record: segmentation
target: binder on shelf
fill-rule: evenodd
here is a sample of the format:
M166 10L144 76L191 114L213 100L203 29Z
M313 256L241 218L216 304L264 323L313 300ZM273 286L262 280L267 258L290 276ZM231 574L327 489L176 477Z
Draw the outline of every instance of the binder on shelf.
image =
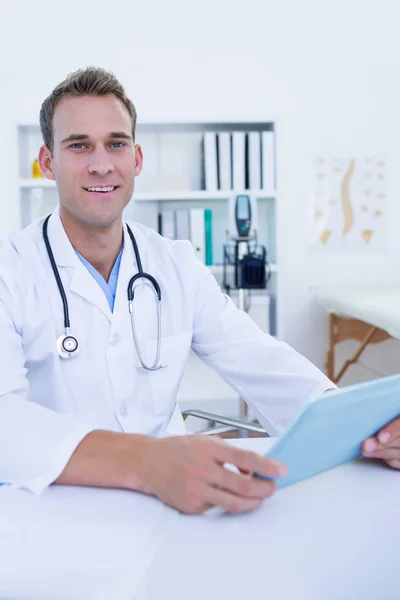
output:
M275 173L274 140L274 133L271 131L264 131L262 134L262 189L270 191L275 189Z
M245 132L232 132L232 162L233 184L233 190L240 191L245 190L245 171L246 167L245 162Z
M158 218L158 231L162 236L172 240L176 239L175 220L175 214L173 210L164 209L159 213Z
M228 132L222 132L217 134L217 147L218 169L218 186L220 190L231 190L232 188L231 156L231 134Z
M168 239L189 240L192 244L195 254L199 260L208 266L213 265L212 225L212 210L201 208L189 208L191 209L163 210L158 214L158 232Z
M206 191L216 191L218 188L217 157L217 140L215 132L205 132L203 139L203 158L204 180L204 186Z
M181 240L190 240L190 217L188 209L177 209L175 215L176 235L176 239Z
M200 208L191 208L189 212L190 212L190 230L191 242L196 256L201 262L205 263L205 224L204 209Z
M253 190L257 190L261 189L261 137L260 132L249 132L247 138L247 169L248 175L247 188Z
M205 263L208 267L213 264L213 259L212 236L212 209L205 209L204 212L205 234Z

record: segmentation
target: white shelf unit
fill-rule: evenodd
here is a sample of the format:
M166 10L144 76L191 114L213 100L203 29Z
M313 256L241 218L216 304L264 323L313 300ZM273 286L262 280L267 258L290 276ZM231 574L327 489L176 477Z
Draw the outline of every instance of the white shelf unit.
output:
M45 188L51 188L56 189L56 182L45 178L21 178L19 181L19 185L20 189Z
M224 200L228 200L232 192L230 191L219 190L211 192L204 190L172 191L165 192L160 190L159 192L139 192L134 194L134 202L149 202L158 201L162 202L175 201L193 201ZM56 182L43 178L21 178L19 181L19 186L21 189L44 188L56 188ZM252 194L259 199L277 198L275 189L270 191L262 190L251 190Z
M189 208L208 208L212 210L214 264L210 269L218 280L222 279L223 245L226 241L226 233L228 218L228 201L233 191L217 189L209 190L204 189L204 159L202 142L207 132L224 133L243 132L243 134L257 132L262 136L264 132L272 132L276 144L276 125L273 120L262 122L233 121L227 122L165 123L146 123L137 125L136 142L142 146L144 158L143 172L135 181L135 194L125 212L125 217L157 229L159 212L164 209L178 210L185 205ZM18 129L20 218L20 228L25 227L34 220L52 211L58 203L56 182L41 178L32 178L32 164L38 153L42 141L39 124L21 124ZM277 330L277 281L278 263L276 250L277 210L278 196L275 184L267 189L250 189L257 202L259 228L257 241L266 246L272 274L269 284L270 308L269 320L271 334L280 336ZM274 173L276 182L275 165L276 161L274 152Z
M228 220L228 201L233 191L217 189L210 190L204 189L202 141L207 132L225 133L238 132L273 132L274 144L274 185L269 185L267 189L260 189L261 185L250 191L257 201L258 223L258 241L267 248L271 274L267 292L252 291L252 309L249 313L257 323L257 315L267 322L272 335L279 337L278 324L279 300L278 289L279 265L277 253L277 229L278 193L276 189L276 124L274 120L256 122L234 121L226 122L158 123L138 124L135 141L142 146L144 158L143 172L135 181L135 194L125 213L125 217L158 229L158 213L163 209L207 208L212 210L214 264L209 267L217 280L222 283L223 271L222 258ZM39 124L21 124L18 128L19 170L20 228L25 227L34 220L53 211L58 202L56 183L42 178L32 179L32 164L42 143ZM237 396L220 377L191 353L178 397L181 408L201 408L222 414L238 416L239 400ZM234 291L231 296L236 299Z

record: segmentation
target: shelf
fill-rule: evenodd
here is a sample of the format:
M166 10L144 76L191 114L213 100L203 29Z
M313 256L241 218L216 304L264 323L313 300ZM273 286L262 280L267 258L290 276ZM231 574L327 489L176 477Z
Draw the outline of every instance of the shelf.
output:
M258 242L266 247L272 264L268 265L271 275L270 286L260 292L271 297L271 309L269 314L272 332L277 331L277 315L280 310L281 293L278 298L278 285L281 275L281 265L276 265L278 239L277 218L281 198L276 176L279 172L276 150L277 131L275 118L261 118L252 120L215 118L200 122L160 120L137 124L138 141L152 166L136 182L135 190L128 209L124 215L127 220L131 219L157 231L159 213L167 209L174 211L196 208L209 208L212 212L212 227L213 257L216 264L207 267L219 284L223 285L224 265L224 244L229 243L226 230L230 226L231 214L230 204L238 194L249 194L255 202ZM32 178L32 165L43 142L39 122L22 122L17 127L18 162L19 169L15 184L19 195L18 207L20 227L25 227L38 217L50 213L60 200L56 182L45 178ZM219 180L215 180L215 167L222 169L228 175L221 180L229 186L232 176L232 162L228 147L222 154L227 155L223 161L213 150L209 157L213 167L213 179L207 179L208 189L204 190L206 164L203 143L206 132L227 136L236 132L250 133L254 143L258 132L260 139L260 151L248 141L248 154L241 148L236 160L248 166L249 176L254 175L251 165L257 160L265 178L249 179L255 186L250 190L237 189L233 190L217 189ZM253 296L255 306L260 298L255 289ZM268 189L259 189L263 182ZM244 138L236 135L238 143ZM261 155L262 145L267 151ZM232 276L232 267L227 275Z
M208 268L214 275L223 275L223 265L212 265L208 266ZM274 263L270 263L269 266L271 273L274 273L278 271L278 265Z
M221 200L228 200L231 195L236 192L230 191L222 191L220 190L212 192L203 190L179 191L162 192L140 193L134 195L134 201L142 202L161 201L194 201ZM56 188L56 182L45 178L27 178L19 180L19 184L20 188ZM272 190L271 191L263 190L248 191L257 198L261 199L266 198L276 198L276 192Z
M56 188L56 182L45 178L26 178L24 179L20 179L19 184L20 188Z
M134 195L134 200L139 202L162 201L198 201L221 200L228 200L232 194L238 193L231 190L221 191L189 190L191 191L180 191L144 193ZM247 191L259 199L276 198L276 191L260 190L249 191Z

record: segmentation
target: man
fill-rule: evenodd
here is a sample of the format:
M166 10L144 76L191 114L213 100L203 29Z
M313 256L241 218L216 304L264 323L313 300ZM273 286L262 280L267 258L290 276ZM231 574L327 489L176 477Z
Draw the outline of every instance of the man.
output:
M44 100L39 117L44 141L38 157L43 175L57 183L60 206L45 225L41 219L17 235L0 257L0 481L42 493L51 483L126 488L154 495L185 513L198 513L216 505L234 513L253 509L274 492L274 483L249 477L255 471L270 477L286 475L286 466L254 453L243 451L206 436L184 436L185 428L175 400L190 347L251 404L261 421L281 430L307 397L316 396L334 386L319 370L289 347L261 332L220 290L206 267L196 260L188 242L167 240L140 224L130 224L141 257L136 257L122 213L133 195L135 178L142 172L142 149L135 142L136 111L120 83L109 72L92 68L73 73ZM400 425L395 421L377 439L365 443L365 451L375 443L375 454L395 466L400 466L400 450L395 448ZM128 309L127 286L140 269L140 262L161 288L161 346L156 309L157 298L150 279L137 281L133 287L132 318ZM237 466L237 473L223 467L226 462Z

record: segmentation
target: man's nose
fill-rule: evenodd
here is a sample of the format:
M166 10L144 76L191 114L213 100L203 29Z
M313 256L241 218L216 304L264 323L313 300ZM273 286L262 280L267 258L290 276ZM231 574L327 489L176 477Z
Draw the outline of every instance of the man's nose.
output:
M95 148L91 154L90 158L89 167L89 171L91 174L104 175L111 173L114 169L114 166L109 155L107 151L104 147L100 146Z

